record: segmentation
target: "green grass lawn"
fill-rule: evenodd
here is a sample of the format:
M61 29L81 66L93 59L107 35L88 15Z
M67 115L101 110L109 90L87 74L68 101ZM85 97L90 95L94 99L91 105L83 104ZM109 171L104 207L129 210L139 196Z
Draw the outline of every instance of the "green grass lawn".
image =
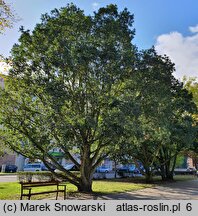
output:
M93 192L97 194L117 193L130 191L142 189L154 186L151 184L145 184L144 182L144 178L121 178L123 179L103 180L95 180L93 183ZM20 196L20 184L17 182L12 182L6 183L2 182L1 184L0 182L0 200L19 200ZM188 175L185 175L181 176L174 176L175 181L182 181L196 179L198 178L193 176ZM67 191L69 194L71 193L75 194L77 192L77 188L74 185L67 183ZM51 197L55 197L55 194L45 194L47 195L42 195L32 196L31 200L32 199L44 199L42 198L48 199ZM158 184L163 184L162 180L161 182L159 176L155 177L154 178L155 185ZM39 191L51 189L49 188L53 186L49 186L48 188L46 187L36 188L33 190ZM60 195L62 196L61 192Z
M123 182L117 181L119 182L113 181L94 181L93 184L93 191L97 193L117 193L130 191L142 189L150 187L152 187L152 185L150 184L140 184L129 182Z
M153 185L143 184L139 184L127 182L120 182L102 181L94 181L93 184L93 191L96 193L110 193L123 192L141 189L148 187L150 187ZM0 183L0 200L18 200L20 197L20 184L16 182L10 182L8 183ZM46 195L42 195L32 196L31 200L32 199L38 199L54 197L56 195L54 194L48 194ZM77 192L77 188L73 185L68 183L67 186L67 192L70 193ZM33 189L35 191L50 190L52 186L48 186L50 187L37 188Z

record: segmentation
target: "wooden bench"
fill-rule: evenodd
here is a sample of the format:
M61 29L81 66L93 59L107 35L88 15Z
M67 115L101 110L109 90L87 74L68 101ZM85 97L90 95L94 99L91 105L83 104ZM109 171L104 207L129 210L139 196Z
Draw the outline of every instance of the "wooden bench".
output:
M45 181L41 182L20 182L21 186L21 194L20 199L21 201L24 196L28 197L28 199L29 201L32 195L37 195L51 193L56 193L56 201L58 198L58 194L59 192L63 192L64 194L64 201L66 198L66 185L62 184L61 185L59 181ZM52 188L51 190L47 190L43 191L33 192L32 189L38 187L44 187L47 186L56 186L56 188Z

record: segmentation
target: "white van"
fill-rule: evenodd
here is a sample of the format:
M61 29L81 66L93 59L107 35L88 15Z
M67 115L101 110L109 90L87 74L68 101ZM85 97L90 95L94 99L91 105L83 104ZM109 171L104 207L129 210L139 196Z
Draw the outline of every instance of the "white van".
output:
M24 167L24 171L31 171L29 172L34 171L44 171L48 169L42 164L40 163L32 163L30 164L26 164Z

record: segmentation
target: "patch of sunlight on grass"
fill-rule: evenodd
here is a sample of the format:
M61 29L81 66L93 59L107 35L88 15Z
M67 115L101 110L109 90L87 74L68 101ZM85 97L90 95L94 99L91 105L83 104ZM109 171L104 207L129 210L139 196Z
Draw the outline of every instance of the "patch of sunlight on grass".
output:
M93 183L93 191L99 193L113 193L124 192L138 190L150 187L152 187L152 185L150 184L140 184L124 182L120 182L102 181L96 181L94 182Z

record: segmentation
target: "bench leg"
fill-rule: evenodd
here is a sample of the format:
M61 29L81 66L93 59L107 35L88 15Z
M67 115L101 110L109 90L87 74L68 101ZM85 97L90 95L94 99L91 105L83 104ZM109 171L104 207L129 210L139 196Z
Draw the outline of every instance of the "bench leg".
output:
M21 184L21 193L20 200L22 200L23 194L22 196L23 192L23 186Z
M29 189L28 200L30 200L31 196L31 188Z
M58 190L56 193L56 201L58 198Z
M59 186L57 184L57 188L56 197L56 201L58 198L58 192Z
M66 191L64 191L64 200L66 200Z

